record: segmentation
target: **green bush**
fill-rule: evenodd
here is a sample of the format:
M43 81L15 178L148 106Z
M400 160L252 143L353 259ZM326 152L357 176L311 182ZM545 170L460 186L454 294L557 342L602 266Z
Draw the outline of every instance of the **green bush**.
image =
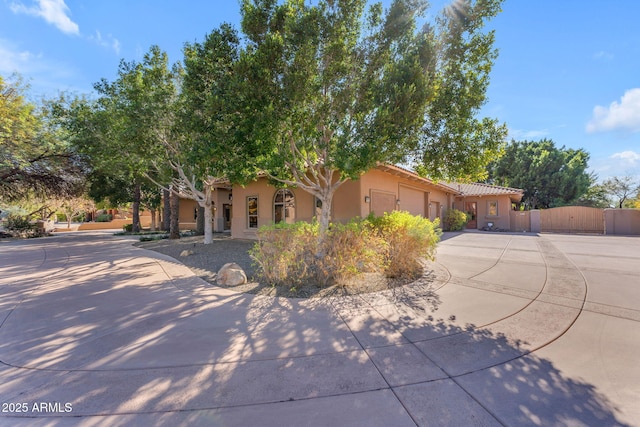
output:
M466 213L455 209L448 209L444 219L445 228L449 231L456 231L463 230L470 218Z
M368 216L367 221L371 223L379 236L387 245L385 256L385 274L390 277L415 278L421 274L423 266L421 262L422 258L433 259L441 233L438 219L433 222L421 216L416 216L404 211L393 211L380 217Z
M99 214L101 215L97 215L95 219L95 222L108 222L112 221L112 215L110 214Z
M133 224L126 224L124 225L123 226L123 231L129 233L131 233L133 230Z

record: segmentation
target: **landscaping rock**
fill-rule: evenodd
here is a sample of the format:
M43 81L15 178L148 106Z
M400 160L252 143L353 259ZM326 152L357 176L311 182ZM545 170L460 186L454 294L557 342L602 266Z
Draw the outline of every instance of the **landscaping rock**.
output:
M180 257L186 257L194 254L194 252L190 250L184 250L180 252Z
M225 263L222 268L218 271L216 280L219 285L224 286L236 286L247 283L247 278L245 273L239 265L235 263Z

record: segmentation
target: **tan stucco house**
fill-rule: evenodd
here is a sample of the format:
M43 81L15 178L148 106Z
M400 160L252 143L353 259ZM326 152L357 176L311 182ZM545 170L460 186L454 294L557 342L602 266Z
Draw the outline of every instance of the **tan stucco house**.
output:
M372 212L378 215L395 210L402 210L431 219L442 218L448 209L453 208L468 212L473 216L468 227L480 229L491 224L502 229L510 229L510 213L513 204L522 199L522 190L481 184L463 184L435 182L398 166L380 165L361 176L358 180L348 181L338 188L333 199L331 217L333 222L346 222L355 217L365 217ZM260 226L274 222L311 221L319 212L319 201L312 195L298 188L279 189L269 184L268 179L261 177L245 186L232 185L221 185L216 189L214 201L214 232L229 231L234 238L255 239L257 230ZM195 201L183 199L180 204L180 229L196 228L197 205Z

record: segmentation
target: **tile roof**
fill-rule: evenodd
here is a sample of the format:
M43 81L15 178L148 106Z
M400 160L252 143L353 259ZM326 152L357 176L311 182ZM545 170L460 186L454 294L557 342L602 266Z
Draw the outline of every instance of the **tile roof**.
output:
M464 196L474 196L497 195L509 195L522 197L523 193L523 190L515 188L505 187L481 183L462 183L453 182L449 183L440 183L460 192Z

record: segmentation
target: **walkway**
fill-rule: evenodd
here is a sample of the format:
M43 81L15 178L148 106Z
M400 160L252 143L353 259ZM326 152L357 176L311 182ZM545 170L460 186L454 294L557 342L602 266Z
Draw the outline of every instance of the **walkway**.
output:
M96 232L71 234L50 238L0 244L0 425L34 425L34 417L47 426L203 425L228 426L262 425L403 426L640 425L640 282L640 239L627 237L466 233L448 236L439 246L437 262L429 278L422 283L382 293L320 301L276 299L240 294L208 285L172 259L131 246L131 241Z

